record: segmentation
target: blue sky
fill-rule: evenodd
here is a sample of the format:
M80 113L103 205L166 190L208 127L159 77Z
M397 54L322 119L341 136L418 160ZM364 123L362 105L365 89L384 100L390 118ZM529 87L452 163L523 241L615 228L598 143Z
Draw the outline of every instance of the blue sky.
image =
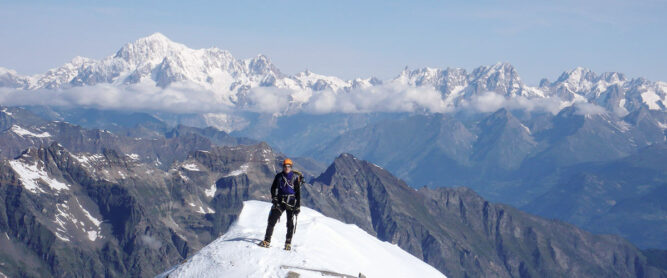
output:
M66 62L76 55L99 59L112 54L124 44L155 32L161 32L173 40L195 48L214 46L231 51L238 59L264 53L284 72L290 74L305 70L346 78L376 76L384 79L394 77L405 67L461 67L469 69L502 61L513 64L526 83L536 85L543 76L553 80L564 71L581 65L597 72L618 71L633 77L646 77L652 80L667 80L667 1L383 1L86 1L0 1L0 67L14 69L23 74L41 73Z

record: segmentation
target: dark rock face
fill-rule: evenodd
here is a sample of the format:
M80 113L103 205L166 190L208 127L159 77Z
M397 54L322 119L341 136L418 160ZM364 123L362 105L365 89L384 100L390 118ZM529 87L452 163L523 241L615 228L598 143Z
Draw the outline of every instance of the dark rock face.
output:
M59 145L54 143L49 148L30 149L9 166L5 162L3 173L13 173L13 179L3 180L1 192L8 198L4 200L6 213L2 218L8 220L1 227L14 241L16 245L23 245L36 257L42 258L41 267L48 270L53 276L62 277L79 276L83 277L118 276L126 275L137 276L146 276L160 270L159 265L167 261L176 263L181 255L173 243L156 240L169 232L154 218L145 217L150 213L149 208L153 208L167 197L165 183L154 183L150 185L150 194L142 194L149 186L139 178L130 177L130 173L137 171L142 167L112 151L105 152L94 165L83 165ZM18 165L34 165L43 176L32 180L39 187L35 190L28 190L26 185L32 179L24 172L20 172ZM98 177L90 171L102 170L117 171L116 180L108 180L113 176ZM11 276L23 276L20 262L9 260L9 264L18 267L19 271L6 273ZM49 186L55 182L68 185L58 191ZM147 237L155 240L153 247L143 243ZM128 179L117 177L127 174ZM13 203L7 202L18 199Z
M666 275L664 271L647 265L646 257L636 248L623 239L613 236L596 236L565 223L545 220L522 212L509 206L489 203L467 188L414 189L377 166L345 154L337 158L324 174L315 180L313 186L309 188L305 205L319 209L325 214L357 225L381 239L395 243L452 277L659 277Z
M175 163L166 171L114 150L105 149L99 154L82 153L72 154L56 142L47 147L30 148L16 159L3 161L0 166L0 230L3 246L0 256L3 262L0 271L10 277L124 277L151 277L188 257L224 232L239 214L245 199L267 199L268 188L280 161L266 144L217 148L195 152L181 162Z

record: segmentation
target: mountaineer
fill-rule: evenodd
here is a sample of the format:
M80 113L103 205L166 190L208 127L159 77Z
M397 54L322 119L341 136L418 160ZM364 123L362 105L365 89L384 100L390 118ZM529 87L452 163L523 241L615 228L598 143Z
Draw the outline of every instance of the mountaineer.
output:
M271 188L272 207L270 211L264 240L258 244L263 247L269 247L275 224L280 218L283 212L286 211L287 219L287 232L284 250L291 250L291 245L292 237L295 231L294 216L298 216L300 212L300 189L303 179L303 175L299 172L292 169L293 163L291 159L287 158L282 162L283 171L277 174L274 179Z

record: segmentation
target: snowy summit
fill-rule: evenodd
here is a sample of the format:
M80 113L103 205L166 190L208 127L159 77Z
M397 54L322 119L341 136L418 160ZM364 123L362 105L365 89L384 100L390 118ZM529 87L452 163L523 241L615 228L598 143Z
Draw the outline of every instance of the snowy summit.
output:
M282 250L286 230L284 217L276 226L271 247L267 249L257 246L264 233L271 203L256 201L246 201L237 222L231 226L228 232L205 247L184 263L158 276L159 277L321 277L325 276L336 277L359 277L361 273L366 277L445 277L442 273L393 244L381 241L355 226L325 216L309 208L302 208L293 242L293 251Z

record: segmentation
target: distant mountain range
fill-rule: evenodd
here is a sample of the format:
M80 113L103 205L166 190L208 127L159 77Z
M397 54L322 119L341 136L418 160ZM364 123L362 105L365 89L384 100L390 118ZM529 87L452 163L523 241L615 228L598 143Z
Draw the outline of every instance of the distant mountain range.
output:
M470 72L459 68L438 69L434 68L406 69L393 79L361 78L343 80L337 77L321 75L306 71L290 75L283 74L266 56L261 55L248 59L236 59L227 51L215 48L193 49L170 40L159 32L123 46L113 55L99 60L77 57L65 65L34 76L23 76L11 70L0 68L0 87L25 91L44 90L45 98L51 90L62 90L107 85L122 88L130 86L135 90L153 89L166 94L174 94L173 90L207 91L211 102L229 109L269 111L278 115L287 115L302 112L326 113L331 112L382 112L409 111L445 112L471 108L492 112L504 106L531 109L545 109L555 113L575 102L592 103L622 116L644 107L650 110L667 111L667 83L650 81L643 78L627 79L624 74L613 72L598 74L581 67L565 72L552 83L544 78L536 88L522 82L517 71L508 62L479 67ZM228 131L243 127L218 123L218 127ZM270 96L286 100L280 102L257 99ZM179 97L187 97L188 92L184 91L173 96L177 102ZM488 96L489 92L497 94L501 99ZM222 111L208 111L218 114Z
M303 156L312 157L322 162L331 160L341 153L350 153L385 168L414 186L442 187L463 186L470 187L492 201L507 203L537 214L564 220L601 233L621 234L642 247L667 248L667 243L660 234L664 231L666 210L657 204L667 202L667 194L655 194L667 188L667 179L657 167L667 159L667 154L662 150L667 146L666 133L663 123L667 122L667 113L642 108L638 111L621 118L610 113L581 115L573 106L562 110L556 116L548 113L526 115L520 112L501 109L495 112L468 117L450 114L408 115L394 119L384 119L343 133L302 152ZM650 201L656 205L650 208L640 209L642 203L647 207ZM604 226L598 223L604 219Z

